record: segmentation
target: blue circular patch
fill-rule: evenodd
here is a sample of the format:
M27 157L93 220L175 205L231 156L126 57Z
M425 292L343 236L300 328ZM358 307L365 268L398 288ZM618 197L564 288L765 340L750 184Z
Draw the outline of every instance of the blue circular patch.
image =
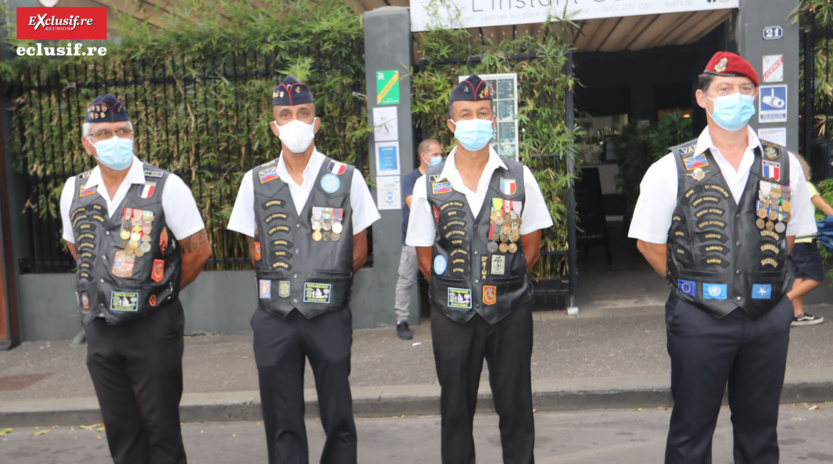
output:
M441 255L437 255L434 259L433 264L434 268L434 272L438 275L442 275L445 271L447 267L447 261L445 257Z
M340 178L333 174L329 173L324 175L321 179L320 183L321 187L325 192L329 193L333 193L340 189L341 183Z

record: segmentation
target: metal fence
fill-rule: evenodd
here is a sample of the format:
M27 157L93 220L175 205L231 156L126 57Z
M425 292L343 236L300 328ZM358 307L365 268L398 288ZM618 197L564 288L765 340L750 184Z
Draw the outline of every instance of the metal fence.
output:
M800 149L812 166L813 180L818 181L833 177L833 114L833 43L833 30L817 24L815 16L810 16L808 23L802 25L801 37L802 53L801 73L803 78L800 96L802 105L800 131Z
M225 228L242 175L252 167L277 157L281 145L267 129L271 119L271 90L281 76L275 57L255 52L240 51L236 56L206 58L198 62L185 58L158 60L138 59L110 62L108 66L68 64L55 70L30 69L20 74L15 84L7 89L5 96L13 105L11 138L16 168L25 181L27 202L25 213L31 236L31 249L19 263L22 273L65 272L73 270L76 265L61 240L61 223L58 202L61 190L67 178L95 166L94 158L83 153L81 128L86 104L97 95L112 93L125 102L135 130L135 151L140 158L177 174L190 186L200 208L214 252L208 269L238 269L250 266L245 241L239 234L227 232ZM328 154L363 167L364 144L358 143L346 149L341 141L338 153ZM364 71L361 65L346 69L315 69L319 72L351 73L353 92L364 92ZM348 111L360 118L364 101L354 99ZM338 130L340 121L330 121L334 130Z

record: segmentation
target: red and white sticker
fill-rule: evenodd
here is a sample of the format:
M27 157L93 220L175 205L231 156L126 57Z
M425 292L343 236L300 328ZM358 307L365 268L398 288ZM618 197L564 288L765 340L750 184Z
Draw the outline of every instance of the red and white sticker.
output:
M16 11L17 21L17 38L22 40L26 39L43 40L107 40L107 7L17 7Z
M763 71L762 75L764 83L778 82L782 82L784 78L784 62L783 55L765 55L763 58Z

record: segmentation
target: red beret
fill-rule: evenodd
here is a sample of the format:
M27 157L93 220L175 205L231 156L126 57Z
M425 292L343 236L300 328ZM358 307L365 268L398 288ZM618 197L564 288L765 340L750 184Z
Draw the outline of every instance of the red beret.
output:
M704 71L705 74L720 76L747 77L758 87L759 83L758 75L750 63L740 56L730 52L717 52L708 63Z

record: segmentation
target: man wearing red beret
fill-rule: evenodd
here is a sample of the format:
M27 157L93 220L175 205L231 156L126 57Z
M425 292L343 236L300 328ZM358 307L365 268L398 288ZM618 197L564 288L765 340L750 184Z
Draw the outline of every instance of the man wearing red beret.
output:
M656 272L667 279L672 290L666 305L667 347L671 360L671 387L674 403L666 449L666 463L711 463L711 441L726 385L734 429L734 462L738 464L778 463L779 453L776 431L779 399L783 383L793 306L786 293L790 285L785 264L796 235L813 234L816 230L813 211L802 170L797 158L784 147L759 139L747 123L756 111L754 101L758 93L758 75L749 63L735 53L719 52L712 57L699 79L696 101L706 112L708 125L697 139L672 148L647 171L643 179L629 234Z

